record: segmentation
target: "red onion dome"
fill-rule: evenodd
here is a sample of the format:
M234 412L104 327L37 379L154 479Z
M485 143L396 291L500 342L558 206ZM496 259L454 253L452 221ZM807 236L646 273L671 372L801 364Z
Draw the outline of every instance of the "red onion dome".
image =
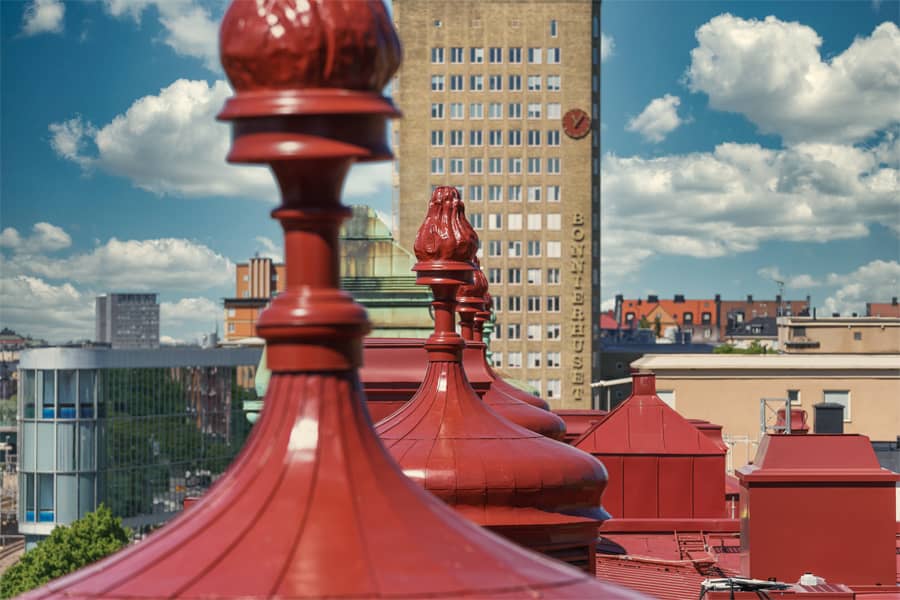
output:
M608 516L600 505L607 478L605 467L590 455L507 421L482 402L470 385L460 362L464 341L455 331L454 314L458 286L470 283L472 264L463 261L477 244L475 235L456 235L453 230L470 232L458 194L453 188L438 188L433 194L423 226L419 231L415 247L420 261L414 266L418 282L430 284L434 294L435 332L424 344L430 360L421 388L405 406L375 425L378 433L407 476L455 508L460 514L509 538L540 551L548 551L548 540L571 537L574 545L592 557L597 525ZM449 240L457 240L455 249Z

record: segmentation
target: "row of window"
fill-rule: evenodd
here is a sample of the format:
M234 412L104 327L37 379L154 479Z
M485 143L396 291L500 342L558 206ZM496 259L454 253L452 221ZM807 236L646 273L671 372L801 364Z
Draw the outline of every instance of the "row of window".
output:
M465 103L459 102L444 103L435 101L431 106L430 115L432 119L444 119L448 115L451 120L462 120L466 118ZM525 115L529 120L550 119L560 119L562 115L561 103L546 103L546 112L543 111L543 103L537 103L527 103ZM468 103L468 118L476 120L484 119L484 103ZM504 119L503 110L504 104L499 102L488 103L488 119ZM522 103L507 103L506 119L522 119Z
M503 146L505 138L507 146L521 146L523 141L523 131L519 129L508 129L504 137L504 130L500 129L487 130L487 136L484 130L468 130L468 145L474 147L482 147L486 136L489 146ZM545 131L538 129L530 129L525 131L524 138L528 146L541 146L544 139L547 146L559 146L561 137L559 129L549 129ZM431 130L430 135L431 145L437 147L443 147L447 139L451 147L465 147L466 130L448 130L445 137L445 130Z
M526 339L530 341L542 341L542 334L545 334L545 339L552 341L560 339L562 327L560 323L550 323L545 326L537 323L530 323L526 325ZM507 324L507 338L513 340L521 339L521 327L518 323ZM500 322L495 328L492 337L495 339L502 339L502 332L503 326ZM498 302L492 300L495 306L502 303L502 300Z
M498 92L504 91L504 81L507 81L507 91L523 91L523 76L519 74L511 74L506 78L501 74L473 74L468 77L468 92L475 92L489 91ZM431 92L443 92L448 89L452 92L460 92L467 91L465 85L465 77L461 74L451 74L447 75L433 74L431 78ZM524 77L527 91L535 92L544 90L544 75L528 75ZM546 91L557 92L561 90L561 75L546 75Z
M561 49L557 47L544 48L540 47L509 47L505 53L503 47L488 47L487 58L489 64L503 64L505 57L509 64L523 64L523 56L528 64L542 64L546 55L546 64L561 64ZM431 47L431 64L445 64L445 58L449 57L449 64L465 64L466 55L468 53L468 64L485 64L485 47L469 47L466 54L464 47Z
M556 313L560 311L561 302L559 296L548 296L544 297L537 295L533 296L527 296L524 304L527 312L539 312L543 311ZM502 296L494 295L492 299L494 312L503 312L504 304L508 312L522 312L523 303L521 295L508 296L505 303ZM507 327L507 339L514 340L521 339L521 323L510 323ZM540 340L540 324L530 324L528 328L535 327L535 332L529 331L529 340ZM495 339L502 339L502 326L498 325L495 329L493 335ZM552 336L548 325L547 340L558 339L558 329L554 332L556 337ZM532 334L538 336L533 338Z
M432 157L430 163L430 174L435 175L441 175L445 173L445 166L449 167L449 173L461 175L466 173L464 158L454 158ZM530 157L524 160L528 174L541 174L544 160L546 160L546 174L557 175L561 173L561 161L559 157L543 159L539 157ZM494 175L503 174L504 160L500 157L489 157L487 161L487 173ZM484 174L484 158L469 158L468 173L472 175L479 175ZM507 159L507 169L509 174L522 174L523 164L523 159L519 157Z
M544 229L544 216L546 216L546 230L557 231L561 230L561 215L558 213L551 213L544 215L538 213L534 213L525 215L524 222L522 213L512 213L507 215L507 223L506 230L515 231L523 230L523 221L526 225L528 230L533 231L539 231ZM499 213L490 213L488 216L488 230L503 230L503 215ZM482 213L470 213L469 220L473 227L477 229L483 228L483 217Z
M525 355L526 361L524 365L527 368L542 368L542 366L550 368L561 368L561 352L546 352L546 362L543 361L544 355L540 352L527 352ZM507 359L506 364L503 364L503 353L498 352L494 352L492 356L493 367L523 368L523 352L515 351L506 353ZM548 380L548 383L553 380Z
M526 283L540 285L543 283L543 269L539 268L526 268ZM503 284L503 269L497 268L487 268L486 275L490 284ZM507 278L506 282L511 285L522 284L522 269L516 267L507 269ZM560 269L555 267L546 269L546 284L555 285L560 283ZM502 308L502 302L497 301L498 306ZM540 339L539 335L536 339Z
M525 186L526 195L528 202L541 202L545 197L547 202L561 202L561 187L557 185L550 185L545 188L541 186ZM481 185L454 185L458 190L461 198L475 202L484 201L485 186ZM510 202L521 202L523 187L520 183L506 186L506 200ZM502 202L504 189L503 185L487 185L488 198L489 202ZM432 185L432 192L438 186Z
M683 313L682 320L683 324L690 324L694 323L694 317L693 313L688 311ZM702 312L701 317L701 324L706 325L711 324L711 312ZM626 322L630 322L635 319L635 312L627 312L625 316ZM673 316L677 318L677 314Z
M523 241L514 240L506 242L507 248L506 256L510 258L519 258L523 256ZM503 241L499 240L487 240L487 256L492 257L503 257ZM561 258L561 242L557 241L548 241L546 244L546 252L545 256L549 258ZM527 242L528 257L541 257L541 240L531 240Z

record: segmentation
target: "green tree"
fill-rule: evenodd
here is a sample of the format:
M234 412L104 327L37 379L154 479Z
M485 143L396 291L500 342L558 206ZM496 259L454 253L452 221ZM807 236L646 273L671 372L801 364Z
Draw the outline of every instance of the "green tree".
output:
M69 526L59 526L43 541L22 556L20 560L6 571L0 579L0 596L7 598L26 592L57 578L77 570L115 552L129 543L130 531L121 525L121 519L113 517L110 509L101 504L96 510L75 521Z
M758 341L760 340L755 340L746 348L740 348L727 344L723 344L716 347L713 351L714 353L723 354L767 354L767 348Z
M638 325L639 329L648 329L650 328L650 324L648 319L647 319L646 315L645 315L641 317L641 318Z

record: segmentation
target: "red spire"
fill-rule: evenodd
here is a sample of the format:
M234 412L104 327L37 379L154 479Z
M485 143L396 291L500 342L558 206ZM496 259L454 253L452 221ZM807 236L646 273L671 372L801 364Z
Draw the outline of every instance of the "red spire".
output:
M425 221L415 241L417 283L431 285L434 295L435 332L424 344L430 360L420 391L402 408L376 425L379 435L409 477L451 505L468 518L526 546L551 554L559 550L587 568L592 568L597 525L607 516L599 504L606 481L604 465L582 452L518 426L502 418L484 404L469 384L460 361L465 341L455 332L454 315L458 287L471 284L474 268L468 260L474 256L477 238L466 220L457 189L443 186L434 191Z
M464 367L468 378L473 384L484 383L488 388L483 396L483 401L501 416L516 424L551 438L561 440L565 434L565 424L559 416L525 402L509 393L496 384L497 377L491 372L486 360L486 345L480 340L475 341L475 320L479 312L483 311L488 287L488 281L480 267L477 256L473 256L473 263L475 267L473 284L461 286L457 295L458 309L460 316L460 327L466 346L463 356Z
M142 543L33 592L28 597L131 598L324 598L466 597L630 598L639 596L601 584L559 564L543 560L486 533L463 520L403 476L375 436L364 406L356 370L367 321L364 310L338 289L338 225L348 214L338 195L351 163L384 155L385 118L396 111L377 91L397 65L380 55L397 56L398 44L381 1L262 0L234 2L223 19L221 45L226 71L239 92L225 107L223 118L235 121L232 161L270 163L282 189L283 203L272 214L284 226L286 241L287 288L262 316L259 331L268 343L268 360L273 373L260 419L240 456L199 503ZM320 40L314 59L305 58L311 39ZM354 91L362 81L367 91ZM350 90L320 86L352 86ZM317 72L318 61L329 65Z

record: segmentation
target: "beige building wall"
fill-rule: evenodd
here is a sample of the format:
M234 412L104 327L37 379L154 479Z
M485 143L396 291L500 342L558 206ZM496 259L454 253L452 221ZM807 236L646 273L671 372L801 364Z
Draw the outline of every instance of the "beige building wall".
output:
M398 243L411 249L434 185L455 185L462 190L469 218L481 238L482 265L491 282L497 325L491 346L500 371L537 387L554 408L590 408L592 369L600 369L593 352L593 326L599 316L599 164L593 160L599 146L599 119L595 119L588 135L574 140L563 131L562 116L575 107L595 116L599 110L599 60L593 61L599 39L599 1L460 1L394 0L394 18L404 49L404 62L394 83L393 96L404 116L393 124L395 151L395 214ZM499 159L502 173L490 173L490 159ZM529 61L529 48L540 50L540 63ZM521 77L521 90L510 90L510 77ZM540 117L529 118L529 105L540 105ZM529 90L529 77L539 78L541 90ZM521 160L521 173L511 172L510 160ZM540 173L529 173L529 161L539 161ZM510 49L520 49L520 62L511 62ZM472 77L481 77L482 91L473 90ZM491 90L491 77L499 78L502 90ZM500 105L502 113L492 118L490 104ZM520 200L511 196L510 186L520 186ZM518 131L522 141L511 145L511 131ZM491 198L491 186L499 186L500 198ZM540 189L540 198L529 197L529 188ZM539 132L540 140L529 140L529 130ZM480 172L473 170L472 159L481 160ZM442 116L433 115L433 105L441 105ZM441 173L432 166L435 159L443 162ZM472 104L481 105L482 117L472 110ZM453 104L462 104L462 113L454 113ZM481 136L480 143L473 143L472 134ZM550 58L559 49L559 62ZM510 109L517 104L520 116ZM452 89L458 81L463 89Z
M869 317L816 319L803 317L785 317L778 320L779 345L786 353L810 353L819 354L848 353L869 354L900 353L900 318L885 318Z
M814 404L844 396L849 400L844 425L844 432L865 434L875 441L893 441L900 433L900 355L855 356L725 355L648 355L632 363L632 367L657 374L657 391L684 417L708 420L723 426L723 435L734 442L731 468L738 468L753 457L760 434L760 398L786 398L790 392L799 399L791 405L806 410L811 432L814 425ZM766 414L769 425L775 425L775 408L785 406L771 401L772 410Z

